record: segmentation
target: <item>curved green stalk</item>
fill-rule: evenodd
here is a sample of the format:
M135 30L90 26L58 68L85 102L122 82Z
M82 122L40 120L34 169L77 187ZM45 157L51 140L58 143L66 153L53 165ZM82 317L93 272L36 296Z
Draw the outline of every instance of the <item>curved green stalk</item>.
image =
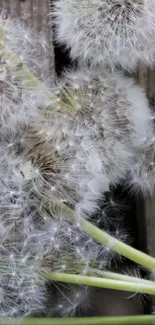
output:
M50 272L46 273L42 273L42 276L47 279L52 281L56 281L68 283L84 285L88 286L92 286L109 289L116 290L132 292L149 294L151 295L155 295L155 285L153 286L151 282L151 284L147 284L131 282L121 281L110 279L105 279L97 277L86 276L82 275L70 274L55 272Z
M16 324L14 319L9 320L5 321L5 325L15 324L18 325L70 325L154 325L155 323L155 315L145 315L143 316L130 316L110 317L86 317L80 318L82 317L76 318L26 318L18 322L16 319ZM0 324L4 325L4 320L1 322L0 320Z
M89 266L87 274L93 275L95 274L100 276L104 278L110 279L123 281L130 282L141 283L151 285L155 285L154 281L148 280L134 276L127 275L113 272L109 271L106 271L90 267Z
M111 236L104 231L101 230L83 218L81 218L79 222L80 222L80 226L93 238L100 243L105 245L107 246L114 251L131 260L138 264L139 264L145 267L145 268L155 270L155 258L152 257L142 252L141 252L126 244Z
M141 252L126 244L113 237L104 231L99 229L99 228L94 225L89 221L81 217L77 219L72 210L64 204L57 204L55 211L57 211L63 213L69 219L75 221L77 221L80 227L88 234L94 239L101 244L102 244L108 247L112 250L136 263L141 265L145 267L147 269L155 270L155 258L152 257L142 252Z

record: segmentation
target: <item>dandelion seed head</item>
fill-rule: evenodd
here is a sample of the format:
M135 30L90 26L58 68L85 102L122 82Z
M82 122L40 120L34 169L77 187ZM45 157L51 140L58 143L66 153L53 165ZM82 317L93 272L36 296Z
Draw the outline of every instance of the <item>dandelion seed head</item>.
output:
M42 195L45 185L50 188L48 195L54 201L66 202L74 206L78 217L81 215L87 216L93 213L97 209L98 203L104 192L108 191L110 183L115 184L125 177L135 159L135 152L143 143L142 139L147 138L151 125L152 125L148 103L143 91L140 87L136 85L132 78L125 77L119 73L111 73L106 70L96 70L81 69L81 71L66 73L59 86L61 95L61 105L67 105L68 111L65 112L65 118L61 109L57 109L60 114L58 119L56 113L50 119L33 123L24 139L32 169L36 175L34 182L35 190ZM80 86L79 90L74 87L75 81ZM29 139L33 138L33 146ZM54 108L58 106L55 101ZM90 100L90 90L92 95Z
M129 70L135 69L139 61L144 64L151 65L155 63L155 53L153 49L155 30L155 19L154 14L155 4L153 0L146 0L142 1L136 0L126 1L118 0L114 1L104 0L81 0L80 2L77 0L60 0L55 2L55 8L52 14L57 28L55 33L56 35L57 41L63 44L69 49L72 58L77 58L81 61L93 64L107 65L114 69L117 65Z

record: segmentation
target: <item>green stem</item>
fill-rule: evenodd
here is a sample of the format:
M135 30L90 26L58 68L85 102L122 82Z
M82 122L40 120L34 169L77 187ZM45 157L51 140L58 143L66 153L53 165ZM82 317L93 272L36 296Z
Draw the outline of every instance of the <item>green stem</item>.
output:
M24 325L126 325L154 325L155 323L155 315L146 315L142 316L134 316L104 317L86 317L80 318L82 317L76 318L26 318L19 322L12 319L7 321L5 321L5 325L15 324ZM0 324L4 325L4 320L1 322L0 320Z
M67 218L73 221L77 221L80 227L88 234L94 239L101 244L102 244L108 247L112 250L125 257L133 261L134 262L143 266L147 269L150 269L155 270L155 258L152 257L142 252L141 252L126 244L113 237L104 231L99 229L99 228L94 225L89 221L81 217L77 219L72 210L64 204L57 204L55 212L56 211L63 213L67 216Z
M109 289L116 290L132 292L149 294L154 295L155 295L155 285L153 286L151 282L151 284L147 284L131 282L121 281L110 279L105 279L96 277L86 276L82 275L70 274L55 272L50 272L46 273L43 273L42 276L47 279L49 280L62 282L76 284L84 285L88 286L92 286Z
M155 258L152 257L142 252L141 252L126 244L111 236L104 231L101 230L83 218L81 218L79 222L80 222L80 226L93 238L100 243L105 245L112 249L114 251L131 260L138 264L139 264L149 269L155 270Z
M136 276L131 276L123 274L107 271L102 270L90 267L89 266L87 274L94 275L92 274L96 274L104 278L106 278L110 279L123 281L130 282L141 283L151 285L155 285L155 283L153 281L140 278Z

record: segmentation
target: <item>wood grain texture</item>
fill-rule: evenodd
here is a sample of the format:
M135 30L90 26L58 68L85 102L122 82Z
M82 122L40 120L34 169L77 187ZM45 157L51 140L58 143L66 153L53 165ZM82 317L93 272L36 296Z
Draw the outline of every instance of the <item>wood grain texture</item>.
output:
M42 71L44 78L48 79L50 76L54 74L54 58L53 41L51 23L50 19L51 19L49 14L50 12L49 0L0 0L0 9L7 10L5 11L9 13L14 17L18 17L25 21L27 25L33 28L38 32L36 33L41 33L41 34L46 41L50 49L49 58L45 61L47 62L43 72Z
M139 229L139 236L141 244L142 249L149 253L151 255L155 257L155 194L151 197L149 197L144 200L140 200L137 205L137 214ZM140 85L145 88L148 97L151 105L154 106L153 108L155 111L155 70L148 69L143 67L140 67L137 74L137 79Z

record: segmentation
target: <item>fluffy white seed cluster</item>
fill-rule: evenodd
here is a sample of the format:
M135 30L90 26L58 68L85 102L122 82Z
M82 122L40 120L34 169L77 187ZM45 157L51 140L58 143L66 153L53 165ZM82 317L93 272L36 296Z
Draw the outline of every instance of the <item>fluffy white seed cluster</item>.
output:
M126 77L121 73L111 72L103 67L99 69L82 68L77 71L65 73L63 79L52 81L52 89L46 89L44 84L39 84L34 76L26 70L24 64L28 66L30 70L42 79L42 70L48 56L48 48L41 38L20 24L9 19L4 19L1 15L0 22L0 186L1 191L0 196L0 317L21 317L35 314L45 308L47 300L46 285L42 275L47 271L53 271L86 274L90 265L97 265L101 268L107 267L114 256L110 248L99 245L80 228L80 217L92 217L102 207L98 217L94 222L101 227L109 222L110 213L119 213L120 202L116 202L111 196L107 202L107 194L110 190L110 184L115 185L125 178L127 173L130 175L130 184L154 188L154 150L153 121L146 97L142 89L136 84L132 78ZM58 298L58 302L55 307L53 300L52 310L59 311L62 316L74 315L87 298L87 289L70 291ZM118 226L112 234L120 240L126 241L126 236ZM69 219L65 206L71 208L77 217L74 222ZM89 6L85 1L86 6L84 12L89 14L94 6ZM143 3L136 3L142 14ZM127 5L123 1L125 8L131 8L132 2ZM42 53L45 60L40 64ZM57 7L65 2L59 0ZM126 21L129 25L130 14ZM117 8L115 0L113 9ZM100 5L104 9L103 0ZM83 8L81 4L77 9ZM77 43L81 41L77 37ZM146 172L146 164L149 165Z
M21 317L35 314L44 308L47 296L45 282L40 273L49 270L76 273L86 273L88 266L94 263L107 265L112 257L110 250L100 246L82 231L79 226L79 222L71 223L63 211L55 216L54 209L55 202L67 202L73 206L82 198L74 183L77 183L74 175L74 182L67 182L65 178L69 161L79 161L73 154L77 153L75 149L69 151L69 137L65 137L64 127L71 127L70 131L79 129L73 127L73 115L62 113L67 107L75 112L77 105L68 104L66 90L62 95L63 101L60 100L60 93L63 92L63 87L53 91L53 95L50 102L46 94L40 96L38 88L36 93L27 87L27 80L23 82L20 74L22 66L7 55L6 47L7 40L4 35L1 43L2 47L0 59L1 65L0 76L1 80L0 99L1 118L0 145L0 186L1 190L0 201L0 239L1 243L0 254L1 258L0 267L1 286L0 317ZM54 205L50 212L44 205L44 201ZM87 182L93 174L91 170L86 176ZM49 113L49 101L54 111ZM59 184L58 191L54 189L55 184ZM83 162L80 161L81 171L83 170ZM59 124L55 114L61 118ZM75 101L74 96L70 95L71 100ZM58 148L61 143L61 155ZM77 143L79 135L75 135ZM62 171L59 176L59 169ZM93 146L93 137L91 142Z
M67 220L68 216L63 211L55 215L51 207L51 212L42 207L43 203L42 197L38 193L31 179L26 176L25 170L28 171L28 167L23 168L19 164L13 168L9 164L10 173L5 174L5 180L1 179L0 214L0 235L1 245L0 254L1 258L0 267L0 275L1 279L0 290L3 294L0 301L1 313L1 317L20 317L27 316L40 311L44 308L47 296L45 282L41 275L44 271L54 271L76 273L81 273L86 274L88 268L91 263L108 265L112 256L110 250L99 245L82 231L79 226L78 222L73 223ZM48 197L45 199L52 203L52 198ZM12 154L8 157L14 161ZM24 159L20 163L23 165ZM46 191L44 191L44 196L46 195Z
M32 148L30 141L29 155L33 169L34 182L38 192L40 192L43 184L49 185L53 200L60 200L74 207L78 216L84 215L85 216L90 215L96 210L101 199L103 200L103 193L109 191L109 184L116 184L123 179L134 163L136 150L143 145L144 140L148 137L152 122L147 100L142 89L136 85L133 79L125 77L119 73L109 73L105 70L99 71L95 70L81 69L80 71L67 74L61 84L55 91L59 100L54 102L45 112L47 117L38 125L34 123L31 136L36 141ZM64 116L63 108L66 111Z
M81 61L89 62L92 65L100 64L101 65L109 65L112 69L116 66L120 66L128 70L132 70L135 69L139 61L144 64L151 65L155 64L155 53L154 49L155 45L155 17L154 13L155 9L155 4L154 0L59 0L55 2L55 8L53 14L54 20L57 28L56 33L57 40L71 50L71 58L77 58Z
M23 64L26 64L29 68L31 72L32 72L41 79L45 81L45 76L48 75L48 71L47 71L50 59L53 54L50 47L50 44L44 36L43 33L37 34L35 30L30 29L25 22L22 22L16 18L15 20L11 17L6 17L5 13L1 13L0 18L0 25L3 26L3 31L5 38L6 43L7 41L7 46L11 47L13 53L17 54Z
M1 133L5 133L9 132L9 136L11 136L11 132L14 133L15 131L20 132L21 127L26 123L32 120L36 113L36 109L34 106L34 102L36 102L36 97L31 90L26 87L18 77L13 74L14 68L12 65L11 60L5 58L4 53L0 57L0 113L0 121ZM24 91L22 90L24 86ZM18 66L17 69L18 72Z

